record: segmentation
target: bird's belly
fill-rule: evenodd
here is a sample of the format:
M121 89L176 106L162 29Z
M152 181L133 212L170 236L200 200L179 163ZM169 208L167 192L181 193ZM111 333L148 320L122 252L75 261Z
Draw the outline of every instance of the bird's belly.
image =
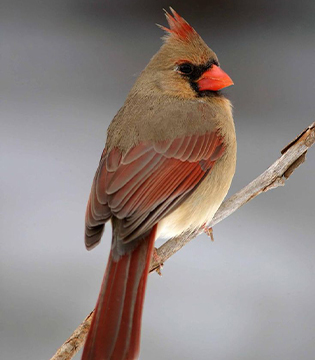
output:
M235 156L231 156L229 157L223 156L214 166L211 172L206 177L198 187L176 210L159 222L158 229L158 237L165 237L167 238L179 235L184 232L193 230L211 221L213 217L226 195L230 186L235 170Z

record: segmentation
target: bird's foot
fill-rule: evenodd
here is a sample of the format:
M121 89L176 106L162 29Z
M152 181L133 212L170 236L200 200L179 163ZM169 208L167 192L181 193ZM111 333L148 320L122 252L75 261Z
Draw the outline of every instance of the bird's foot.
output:
M207 227L207 226L205 223L202 227L204 232L205 232L206 235L210 237L211 241L214 241L213 230L213 228L211 227Z
M162 271L164 264L161 257L158 255L157 250L155 247L153 251L153 255L154 263L155 261L158 265L158 267L154 270L160 275L158 276L162 276Z

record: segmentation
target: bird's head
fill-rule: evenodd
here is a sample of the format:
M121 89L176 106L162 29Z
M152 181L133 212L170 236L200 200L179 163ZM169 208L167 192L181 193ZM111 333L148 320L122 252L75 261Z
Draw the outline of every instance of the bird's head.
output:
M165 11L166 18L169 24L169 28L159 25L166 33L163 45L157 54L152 58L143 75L149 80L151 85L165 93L171 95L184 98L193 98L215 94L220 90L234 84L231 79L220 67L218 59L216 55L205 43L193 28L180 16L171 8L172 15Z

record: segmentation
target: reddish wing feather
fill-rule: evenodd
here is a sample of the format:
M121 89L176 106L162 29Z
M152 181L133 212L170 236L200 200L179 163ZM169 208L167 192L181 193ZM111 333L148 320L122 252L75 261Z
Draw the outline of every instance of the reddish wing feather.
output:
M147 231L164 216L175 208L200 183L203 178L211 169L217 159L221 157L224 151L224 146L221 138L217 133L213 132L198 136L194 135L153 144L147 143L142 143L128 151L124 156L115 148L108 154L104 154L94 180L86 215L86 247L91 247L99 241L104 224L112 215L121 220L122 225L119 229L118 237L124 241L131 241Z

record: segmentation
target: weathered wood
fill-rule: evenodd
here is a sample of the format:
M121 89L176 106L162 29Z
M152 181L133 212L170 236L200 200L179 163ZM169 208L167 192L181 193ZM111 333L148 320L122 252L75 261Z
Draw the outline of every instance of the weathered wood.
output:
M76 329L73 333L63 344L57 351L53 357L49 360L69 360L73 358L81 348L83 345L87 336L91 323L94 311L94 309L83 321Z
M307 128L295 139L286 146L282 151L282 156L277 160L264 172L241 190L223 202L215 215L207 226L212 227L223 220L249 201L261 193L285 184L285 181L293 172L305 159L306 152L315 143L315 122ZM164 262L204 230L201 228L190 234L185 234L179 237L172 238L162 245L157 252L163 262ZM155 261L151 266L151 271L157 268L158 265Z

